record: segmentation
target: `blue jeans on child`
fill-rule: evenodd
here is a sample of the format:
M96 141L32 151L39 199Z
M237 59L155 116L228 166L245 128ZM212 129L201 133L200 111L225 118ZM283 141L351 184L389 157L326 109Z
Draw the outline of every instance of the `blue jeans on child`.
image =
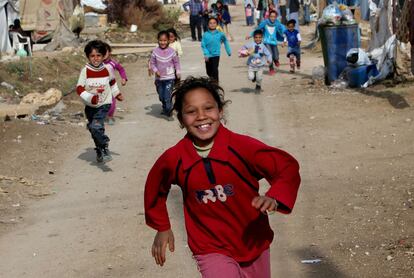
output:
M111 104L107 104L96 108L88 106L85 107L85 114L87 118L88 122L87 127L90 132L95 144L96 148L102 148L108 145L108 143L110 140L108 136L105 133L104 121L111 106Z
M163 113L167 115L169 115L172 109L172 105L171 96L174 84L174 79L169 79L171 80L156 80L155 83L157 92L159 96L159 100L161 101L162 105Z
M272 58L274 63L279 62L279 53L277 45L275 45L265 44L265 45L268 49L272 56ZM273 69L273 63L268 67L271 69Z
M295 46L297 47L288 47L287 55L288 59L291 54L292 54L296 57L296 61L299 61L300 64L301 57L301 53L300 46Z

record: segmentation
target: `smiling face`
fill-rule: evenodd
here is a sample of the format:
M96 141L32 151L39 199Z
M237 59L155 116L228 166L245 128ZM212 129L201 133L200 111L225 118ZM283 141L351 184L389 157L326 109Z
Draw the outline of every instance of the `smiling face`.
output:
M102 64L103 60L104 60L104 56L95 49L92 49L91 53L88 55L88 59L90 63L91 64L96 67L97 67Z
M256 34L255 36L254 34L254 40L256 44L260 44L262 41L262 37L264 37L260 34Z
M269 16L269 18L271 22L275 22L277 16L275 12L271 12Z
M195 145L202 147L209 145L214 139L220 125L220 119L222 118L223 112L218 106L218 104L210 92L204 88L196 88L186 93L186 94L183 100L182 115L182 120L181 124L185 127L187 131L193 138Z
M213 18L208 21L208 26L209 30L213 31L216 30L217 26L217 22L216 19Z
M167 48L169 44L169 40L167 35L161 35L158 40L159 47L162 49L163 49Z
M176 41L176 37L175 37L174 33L171 33L170 31L169 36L169 42L172 43Z
M295 24L291 23L287 25L289 31L293 31L295 27Z

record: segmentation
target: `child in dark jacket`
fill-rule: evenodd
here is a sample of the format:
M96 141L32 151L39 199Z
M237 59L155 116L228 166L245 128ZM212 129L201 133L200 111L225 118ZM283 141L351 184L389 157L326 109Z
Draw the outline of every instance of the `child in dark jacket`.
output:
M269 247L274 235L269 223L268 215L276 211L287 214L292 211L300 183L299 166L296 160L289 154L281 150L267 145L253 138L232 132L222 125L223 111L225 105L223 89L215 82L207 78L195 78L190 76L174 89L174 109L181 124L187 131L187 135L174 146L164 152L155 163L148 175L145 187L145 215L146 223L157 231L152 247L152 255L158 265L164 266L167 245L174 252L174 238L169 219L166 203L171 184L176 184L182 189L183 195L185 224L187 231L188 243L203 277L253 277L270 278L270 256ZM259 194L259 181L265 178L271 186L264 195Z

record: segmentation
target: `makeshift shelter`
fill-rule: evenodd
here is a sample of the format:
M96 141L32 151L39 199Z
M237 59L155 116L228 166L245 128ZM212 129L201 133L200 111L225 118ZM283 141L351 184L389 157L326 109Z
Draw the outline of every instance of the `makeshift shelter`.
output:
M21 2L20 6L21 20L23 30L28 31L32 31L32 38L34 42L48 41L53 40L46 46L46 50L50 51L67 46L75 46L79 45L78 40L69 28L68 20L73 13L75 5L79 1L73 0L20 0Z
M0 52L4 52L9 53L13 52L12 46L10 41L9 32L9 26L12 25L14 20L18 18L19 12L19 0L0 0Z

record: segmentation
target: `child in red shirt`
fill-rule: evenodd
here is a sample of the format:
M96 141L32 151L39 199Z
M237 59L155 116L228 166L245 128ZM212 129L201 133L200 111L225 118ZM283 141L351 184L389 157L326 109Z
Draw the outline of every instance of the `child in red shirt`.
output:
M187 131L187 135L174 146L164 152L151 169L145 187L145 211L146 223L157 231L152 248L152 255L160 266L164 265L167 245L174 252L174 238L169 219L166 204L168 193L172 184L180 186L183 192L184 212L189 247L193 253L203 277L257 277L270 278L270 263L269 246L273 239L273 232L270 227L267 214L277 211L284 213L290 213L294 206L300 182L299 165L293 157L284 151L268 146L253 138L235 133L222 126L223 110L226 103L223 98L223 89L215 82L207 78L196 78L190 76L174 89L174 109L181 124ZM259 181L263 177L269 182L270 188L265 195L259 195Z

